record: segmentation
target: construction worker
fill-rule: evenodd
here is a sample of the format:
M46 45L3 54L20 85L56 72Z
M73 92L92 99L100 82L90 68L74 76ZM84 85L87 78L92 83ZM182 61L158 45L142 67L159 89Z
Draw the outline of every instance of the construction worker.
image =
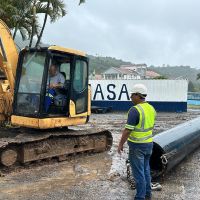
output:
M155 109L150 104L145 101L147 94L147 89L145 85L141 84L135 84L130 94L131 99L134 105L128 112L128 117L127 122L124 129L122 133L121 139L118 146L118 152L120 155L122 150L123 152L123 147L124 143L128 140L129 150L129 157L130 163L135 181L136 187L136 191L135 200L142 200L151 199L152 194L151 193L151 182L150 167L149 163L152 152L153 145L152 132L154 124L156 113Z

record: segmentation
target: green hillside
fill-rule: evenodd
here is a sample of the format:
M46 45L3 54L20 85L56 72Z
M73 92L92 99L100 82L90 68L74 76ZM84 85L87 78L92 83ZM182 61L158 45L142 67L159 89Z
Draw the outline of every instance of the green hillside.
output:
M172 66L162 67L158 67L150 66L149 69L165 76L168 78L176 79L177 78L182 78L187 79L193 82L197 82L196 79L198 73L200 73L200 70L193 68L192 68L189 66Z
M111 67L119 67L121 65L127 65L131 64L131 62L127 62L122 60L110 57L98 57L90 55L88 55L90 64L90 70L89 70L91 74L95 69L96 74L100 74Z
M172 66L162 67L158 67L150 66L149 69L158 73L166 77L166 78L173 79L188 79L189 81L188 90L191 92L199 92L200 90L200 80L197 80L197 74L200 73L200 70L195 68L191 68L190 66Z

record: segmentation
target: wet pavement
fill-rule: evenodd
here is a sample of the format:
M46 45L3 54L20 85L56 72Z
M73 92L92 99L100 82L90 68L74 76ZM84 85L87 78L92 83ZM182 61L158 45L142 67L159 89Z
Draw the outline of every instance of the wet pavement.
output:
M81 129L96 127L108 129L113 133L113 146L110 152L76 157L71 157L70 160L62 162L52 162L36 163L27 167L16 169L12 172L6 174L0 178L0 200L23 200L96 200L132 200L135 191L130 189L129 185L126 179L126 170L125 161L127 157L128 148L125 144L124 153L120 156L116 153L118 143L121 136L121 131L123 128L126 121L126 113L108 113L106 114L92 114L89 124L77 127ZM200 191L199 187L200 183L200 148L190 155L174 169L159 180L163 187L163 190L159 192L153 192L153 199L178 199L200 199ZM178 124L182 123L195 117L200 115L200 110L191 110L186 113L158 113L154 134L157 134L164 130L171 128Z

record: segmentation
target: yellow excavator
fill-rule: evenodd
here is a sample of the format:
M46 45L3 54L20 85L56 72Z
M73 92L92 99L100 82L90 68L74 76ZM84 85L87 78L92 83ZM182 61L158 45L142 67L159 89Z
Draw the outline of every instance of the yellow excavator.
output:
M91 111L91 89L88 83L88 59L85 53L80 51L56 46L29 48L25 48L18 52L9 29L4 22L0 19L0 68L5 76L5 80L1 80L0 87L0 120L1 124L0 133L0 163L2 167L8 167L33 161L47 159L56 157L60 160L65 160L68 155L89 152L102 152L110 149L112 145L112 136L110 132L106 130L72 130L68 128L69 126L80 125L88 122ZM54 90L49 88L50 66L56 64L58 72L63 74L64 80L63 86Z

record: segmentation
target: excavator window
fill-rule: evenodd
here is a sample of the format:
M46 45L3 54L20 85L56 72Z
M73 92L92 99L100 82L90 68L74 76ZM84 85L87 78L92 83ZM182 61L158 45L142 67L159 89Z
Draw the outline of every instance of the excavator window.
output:
M85 91L86 93L88 83L88 74L87 63L83 60L76 60L74 75L73 85L73 89L76 94L77 94L77 98L75 98L76 110L77 113L81 113L86 112L87 108L87 96L86 94L84 95Z
M25 54L23 58L21 72L21 77L19 81L19 87L17 97L17 111L24 114L28 113L32 113L36 114L39 112L40 100L40 94L42 83L42 78L43 74L46 55L44 52L31 52L26 54Z
M70 63L61 63L60 67L60 71L65 77L65 79L69 81L70 79Z
M44 67L45 57L43 53L38 53L34 52L36 53L25 55L23 64L22 69L21 77L19 85L19 92L23 92L21 93L27 92L36 93L40 93L41 88L42 78Z

